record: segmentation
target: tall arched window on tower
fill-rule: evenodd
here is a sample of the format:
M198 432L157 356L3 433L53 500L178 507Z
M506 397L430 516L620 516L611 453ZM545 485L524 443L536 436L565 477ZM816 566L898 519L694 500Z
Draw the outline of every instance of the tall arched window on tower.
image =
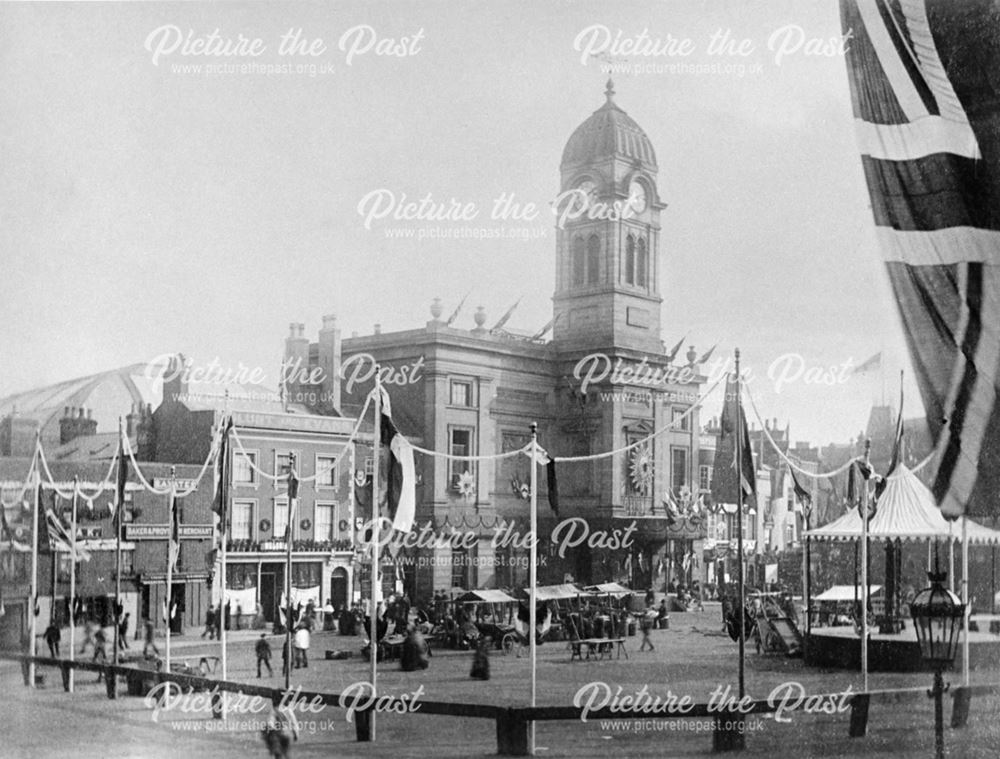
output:
M630 233L626 239L626 246L624 266L624 280L626 284L635 284L635 239Z
M636 270L636 278L638 286L646 288L648 280L648 255L645 239L639 239L638 244L638 250Z
M588 284L594 284L600 282L600 241L597 235L591 235L587 242L587 280Z
M585 243L582 237L577 236L573 241L572 260L572 284L575 286L584 285L586 276Z

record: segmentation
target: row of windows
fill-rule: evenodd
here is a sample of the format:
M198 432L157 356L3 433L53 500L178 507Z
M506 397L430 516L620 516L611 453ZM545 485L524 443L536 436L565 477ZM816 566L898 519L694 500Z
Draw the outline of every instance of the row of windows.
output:
M245 453L234 451L232 462L232 482L238 485L256 485L259 480L259 475L256 469L261 469L259 452L247 449ZM337 488L339 479L338 474L340 463L337 457L325 455L315 455L315 471L319 476L314 483L318 488L329 487ZM279 475L288 472L290 465L291 452L274 452L273 473ZM296 456L298 463L299 476L307 476L302 469L301 458ZM283 483L277 483L279 487Z
M249 540L259 538L282 540L287 532L289 513L288 498L278 498L273 501L273 519L268 530L256 530L257 502L253 500L234 500L231 510L230 538L234 540ZM346 507L338 508L338 503L325 503L317 502L313 509L312 531L313 539L320 541L331 541L348 537L353 529L349 519L349 513ZM293 525L292 540L298 539L309 530L302 530L303 510L299 508L297 522Z
M580 236L575 237L572 244L572 285L577 286L600 283L602 280L600 268L601 250L601 240L594 234L585 240ZM648 286L649 274L649 256L646 240L629 234L626 239L622 274L621 279L623 283L644 288Z

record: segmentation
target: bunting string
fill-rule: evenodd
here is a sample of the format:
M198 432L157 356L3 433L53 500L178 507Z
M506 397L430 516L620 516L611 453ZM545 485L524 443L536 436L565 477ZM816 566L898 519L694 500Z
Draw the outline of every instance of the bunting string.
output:
M41 442L37 440L36 445L37 454L41 465L41 471L43 471L48 481L48 487L56 493L61 498L65 500L72 500L75 491L71 488L68 492L65 492L58 487L57 483L50 470Z
M0 489L0 507L6 508L13 508L20 505L23 501L27 492L32 485L33 478L38 464L38 448L36 447L23 484L20 488L20 492L13 501L9 502L2 498L3 489Z
M358 419L348 438L343 444L343 448L336 456L331 464L322 470L318 470L314 475L306 477L299 477L299 482L309 482L314 481L334 470L343 456L349 449L350 445L356 438L359 432L371 400L371 393L358 415ZM240 453L251 469L264 479L273 482L288 481L289 474L271 474L266 472L257 465L248 454L239 435L235 425L232 429L233 438Z
M705 401L727 377L723 375L711 386L682 414L667 424L643 438L620 448L595 454L565 457L559 456L551 456L557 463L566 462L592 461L615 456L640 447L652 440L672 430L703 405ZM529 445L520 451L530 456Z
M784 453L773 439L764 422L757 407L753 397L748 388L743 386L755 415L762 428L764 434L773 449L784 462L793 470L812 479L830 479L847 470L854 462L857 457L853 457L835 470L828 472L820 473L808 471L797 464Z
M221 434L214 439L208 455L198 475L194 480L190 487L176 490L174 495L178 498L183 498L195 492L208 469L215 461L218 454L221 438ZM129 440L127 436L122 436L123 446L139 481L147 491L159 495L168 495L171 491L171 487L161 488L154 487L147 479L143 473L137 461Z

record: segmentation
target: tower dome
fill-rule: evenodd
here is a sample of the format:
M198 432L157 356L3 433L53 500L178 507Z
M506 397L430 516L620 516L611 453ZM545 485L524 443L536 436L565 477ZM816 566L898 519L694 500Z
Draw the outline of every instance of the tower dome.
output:
M657 166L653 145L643 129L614 102L613 82L609 79L605 90L606 102L578 127L569 138L562 156L561 167L566 168L582 164L589 164L613 157L635 160L653 169Z

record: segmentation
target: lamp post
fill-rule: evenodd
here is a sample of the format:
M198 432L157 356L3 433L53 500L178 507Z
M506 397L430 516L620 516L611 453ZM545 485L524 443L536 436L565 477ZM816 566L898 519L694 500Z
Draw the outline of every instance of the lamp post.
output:
M934 668L934 684L928 695L935 699L935 735L936 757L943 759L944 752L942 696L947 689L943 681L942 671L951 665L955 657L959 631L965 610L965 606L954 593L944 587L946 573L936 571L927 573L931 586L920 591L911 603L910 608L923 660Z

